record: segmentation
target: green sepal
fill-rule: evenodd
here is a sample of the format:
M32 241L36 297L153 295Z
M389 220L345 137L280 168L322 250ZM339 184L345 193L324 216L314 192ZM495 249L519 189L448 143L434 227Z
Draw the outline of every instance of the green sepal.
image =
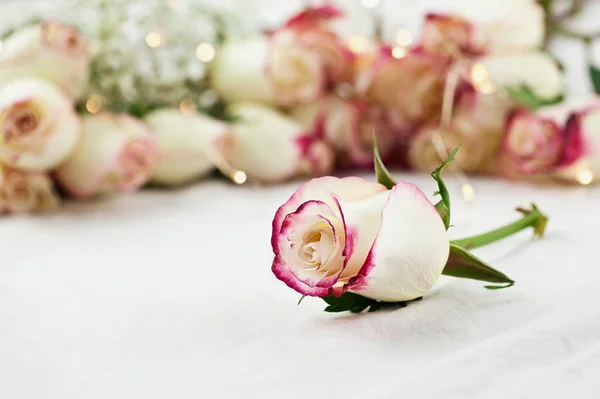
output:
M421 300L422 297L411 301L397 302L383 302L364 297L354 293L347 292L338 297L332 295L322 298L328 305L324 310L325 312L334 313L344 312L348 311L352 313L374 312L383 309L397 309L406 307L409 303Z
M503 273L491 267L481 260L463 248L452 244L450 246L450 254L446 265L443 271L443 275L459 278L469 279L499 284L506 284L503 286L494 285L484 287L488 289L501 289L511 287L515 282Z
M435 206L443 221L447 230L450 226L451 218L451 211L450 213L451 205L450 196L446 186L441 176L441 173L444 167L454 159L461 146L457 146L452 152L444 162L435 170L430 174L433 178L438 184L438 191L435 192L434 195L440 195L442 199Z
M390 191L397 183L385 166L381 158L378 148L376 138L374 133L373 135L373 140L374 162L375 170L378 182L384 186Z
M596 94L600 94L600 69L591 64L589 64L589 74Z
M302 295L297 304L299 306L302 302L307 296L308 295Z
M531 111L535 111L542 107L552 105L558 104L564 100L564 96L560 94L553 98L548 99L544 99L539 97L535 94L526 86L522 86L517 88L511 87L505 87L511 97L520 105L530 110Z

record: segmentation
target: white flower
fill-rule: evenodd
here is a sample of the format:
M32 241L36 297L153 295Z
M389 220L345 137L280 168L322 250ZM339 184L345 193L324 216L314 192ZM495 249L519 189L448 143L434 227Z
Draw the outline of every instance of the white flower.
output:
M65 161L75 148L80 132L80 122L73 108L73 103L55 86L49 82L36 79L19 79L0 87L0 161L15 168L42 171L53 169Z
M152 175L152 182L168 185L178 185L188 183L206 175L215 168L214 157L218 157L230 162L233 143L229 127L224 123L200 114L185 114L177 109L161 109L146 116L145 120L158 143L160 154L160 160Z
M445 266L449 255L449 241L444 224L436 209L416 186L401 181L390 191L381 185L353 177L344 179L326 177L313 180L297 189L288 201L278 209L274 219L271 243L275 255L272 270L276 277L303 295L324 296L350 291L375 300L394 302L413 300L426 294L437 281Z
M239 120L230 125L235 143L232 162L235 167L243 171L251 178L264 182L271 183L284 181L303 174L314 175L322 175L328 173L333 167L333 151L322 142L314 138L313 133L304 129L301 124L272 109L262 105L247 103L236 103L229 106L229 112Z
M47 21L40 24L29 25L17 30L4 40L0 54L0 86L14 79L28 77L35 77L49 80L59 87L71 98L76 98L80 96L88 82L89 62L88 43L76 28L54 21Z
M59 206L60 200L54 189L52 181L47 175L41 172L30 172L13 169L0 166L0 214L41 211L45 211L55 209Z
M84 116L83 122L82 136L74 153L70 159L57 170L55 174L58 182L72 195L77 198L84 199L103 194L109 194L135 191L148 181L159 158L157 141L149 132L147 126L140 121L126 114L113 114L105 112L96 115Z

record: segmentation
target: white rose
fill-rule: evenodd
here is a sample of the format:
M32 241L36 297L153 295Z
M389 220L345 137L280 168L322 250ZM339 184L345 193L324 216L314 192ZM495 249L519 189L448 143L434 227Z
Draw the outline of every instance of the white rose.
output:
M323 92L325 83L325 71L317 55L299 43L296 36L293 32L287 31L270 38L261 36L243 40L226 42L219 51L211 69L212 75L211 81L214 88L226 102L246 101L263 103L271 105L291 105L313 101Z
M235 144L232 159L232 163L236 168L244 171L250 178L269 183L284 181L303 174L314 175L320 175L328 173L333 167L333 153L330 148L314 138L311 132L307 132L300 123L266 106L249 103L236 103L229 107L229 112L238 119L231 127Z
M89 58L87 42L76 28L54 21L47 21L40 24L26 26L18 30L4 40L0 56L0 85L17 78L28 77L36 77L48 80L60 87L71 99L80 96L88 80Z
M72 157L56 171L57 181L72 195L77 198L84 199L101 194L110 194L122 192L131 192L138 189L149 180L155 166L159 159L157 140L149 132L148 127L140 121L126 114L113 114L107 112L83 117L83 123L82 136Z
M28 172L4 167L0 167L0 214L29 212L44 211L56 209L60 204L60 200L53 186L52 180L44 173L40 172Z
M80 122L74 110L72 102L55 86L49 82L32 78L15 80L4 86L0 87L0 161L10 166L21 169L43 171L53 169L65 161L75 148L80 132Z
M205 176L215 168L215 156L229 163L233 145L231 133L227 124L203 115L197 114L187 115L176 109L163 109L151 113L144 118L150 128L153 135L157 139L161 159L154 169L151 180L156 183L166 185L178 185L185 184Z
M279 208L274 218L271 242L275 257L271 268L276 277L303 295L322 297L349 291L375 300L393 302L413 300L422 296L429 291L441 275L449 256L449 241L444 224L436 209L416 186L401 181L389 192L384 186L353 177L343 179L326 177L313 180L298 188L286 203Z

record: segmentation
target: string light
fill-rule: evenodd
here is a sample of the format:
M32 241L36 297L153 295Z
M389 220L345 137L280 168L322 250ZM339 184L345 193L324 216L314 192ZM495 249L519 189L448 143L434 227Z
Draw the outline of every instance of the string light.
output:
M196 55L199 60L203 62L209 62L213 60L215 56L215 50L213 46L211 44L207 43L202 43L197 46L196 51Z
M584 168L578 171L576 178L577 180L581 185L587 185L591 184L594 178L592 171L586 168Z
M473 186L470 184L466 183L462 185L461 190L463 198L465 202L469 203L473 201L475 197L475 190Z
M232 178L233 182L239 185L240 185L244 184L247 180L247 174L243 171L238 171L234 173Z
M348 45L351 51L355 53L362 53L366 51L368 47L369 43L367 39L364 37L355 35L348 38Z
M362 4L364 7L369 9L373 9L379 6L380 2L380 0L361 0Z
M405 29L401 29L396 32L396 36L395 36L397 44L401 46L406 47L410 45L412 43L413 39L413 35L409 30Z
M491 94L496 91L496 86L491 82L490 78L489 73L486 68L481 64L477 63L472 66L470 75L470 79L476 90L484 94Z
M400 59L406 56L407 52L405 48L403 47L394 47L392 50L392 56L397 59Z
M99 95L95 94L91 96L90 97L86 103L86 108L89 113L94 114L100 112L103 106L103 98Z
M148 47L154 48L159 47L163 43L163 39L161 35L159 33L155 32L151 32L146 35L145 40L146 43Z
M181 112L185 115L192 115L196 110L196 104L190 99L185 99L180 102L179 107Z

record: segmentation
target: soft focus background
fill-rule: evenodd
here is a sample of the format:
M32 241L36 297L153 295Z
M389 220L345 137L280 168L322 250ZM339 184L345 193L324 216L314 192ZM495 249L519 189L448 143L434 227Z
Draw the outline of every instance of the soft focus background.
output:
M254 27L273 27L278 25L304 5L333 4L342 6L348 13L350 17L339 29L347 35L357 34L368 35L373 33L374 14L384 22L384 37L391 37L398 29L405 28L413 32L419 32L423 16L430 11L452 11L470 9L476 14L484 15L497 12L493 4L501 5L502 1L478 0L379 0L334 0L329 2L314 0L201 0L206 4L219 9L236 12L244 16L244 23ZM586 56L584 47L580 41L563 38L556 38L550 44L550 49L565 67L568 84L567 92L571 94L580 94L592 92L592 88L587 72ZM0 31L16 26L33 15L51 14L61 0L44 1L34 0L0 0L3 10L0 20ZM600 0L585 0L585 11L568 23L570 27L583 32L594 32L598 31L597 16L600 12ZM593 59L600 65L600 43L594 47ZM364 7L380 3L373 13ZM564 0L563 3L569 3L569 0Z

